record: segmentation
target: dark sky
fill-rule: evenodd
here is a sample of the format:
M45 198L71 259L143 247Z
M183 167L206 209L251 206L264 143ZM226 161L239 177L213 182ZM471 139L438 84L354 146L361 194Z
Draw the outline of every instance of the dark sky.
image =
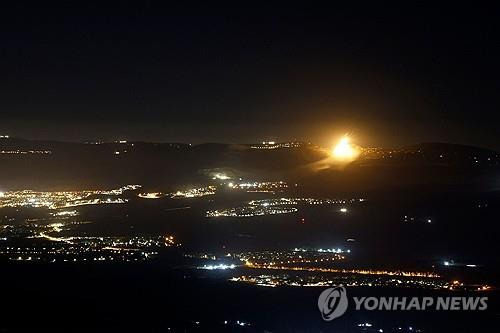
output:
M241 7L160 7L141 1L135 4L104 8L87 2L69 2L63 7L33 7L21 4L1 10L0 33L0 133L29 138L66 140L111 139L197 142L250 142L272 139L280 140L301 139L328 145L344 132L351 132L356 142L366 145L396 146L426 141L439 141L465 143L500 149L498 124L500 61L499 12L496 8L450 7L385 7L367 8L358 3L356 7Z

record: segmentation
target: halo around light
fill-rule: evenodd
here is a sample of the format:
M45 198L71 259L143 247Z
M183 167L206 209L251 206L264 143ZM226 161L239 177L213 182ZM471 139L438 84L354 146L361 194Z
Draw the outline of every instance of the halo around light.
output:
M340 140L337 145L333 148L332 153L333 157L338 160L346 161L350 161L355 159L358 155L359 154L359 150L352 144L351 144L349 136L345 135Z

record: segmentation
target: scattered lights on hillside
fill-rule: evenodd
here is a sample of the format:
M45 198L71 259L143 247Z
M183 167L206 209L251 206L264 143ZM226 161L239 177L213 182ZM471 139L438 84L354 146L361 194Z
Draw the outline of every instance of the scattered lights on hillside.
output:
M140 193L139 192L138 197L146 199L158 199L162 197L163 195L162 193L158 192L151 192L147 193Z

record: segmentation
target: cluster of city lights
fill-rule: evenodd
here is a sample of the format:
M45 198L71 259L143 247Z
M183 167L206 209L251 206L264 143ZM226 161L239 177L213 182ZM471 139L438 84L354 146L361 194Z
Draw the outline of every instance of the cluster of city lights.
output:
M237 257L244 262L246 267L251 268L257 268L270 266L277 267L278 265L289 264L327 264L346 259L345 254L350 253L350 251L343 251L340 249L316 250L296 249L292 250L279 250L271 251L251 252L238 254Z
M205 187L195 188L184 190L180 190L173 193L169 194L170 197L174 199L187 198L191 198L207 196L215 194L217 189L215 186L210 185Z
M28 154L52 154L52 151L48 150L26 150L28 151L22 150L0 150L0 154L23 154L21 155Z
M295 205L330 205L347 204L351 204L365 201L365 199L354 199L356 198L348 199L335 199L301 198L275 198L271 199L251 200L248 205L267 206L272 206Z
M214 210L210 210L206 212L206 217L250 217L268 215L295 213L299 209L295 206L304 205L328 205L352 203L363 202L365 199L324 199L302 198L274 198L270 199L252 200L245 206L222 209ZM341 207L339 212L344 213L348 212L347 208Z
M122 204L127 202L127 199L115 197L124 193L124 191L135 190L141 185L128 185L117 189L109 190L95 190L73 191L63 191L47 192L27 190L0 192L0 208L7 207L45 207L51 209L55 209L80 206L85 205L112 204ZM111 197L102 197L104 196L113 196Z
M229 182L228 187L232 189L239 189L248 192L276 193L274 192L278 191L282 191L288 187L287 183L282 181L264 182L259 182L256 181L252 182Z
M333 273L349 274L372 275L398 276L407 277L436 278L440 277L438 274L430 272L403 271L399 270L386 270L364 269L349 269L337 268L315 267L291 266L281 266L276 263L269 263L259 264L250 261L246 261L245 266L249 268L260 269L267 269L291 271L306 271L310 272Z
M74 226L88 222L56 222L48 224L29 223L19 226L9 226L1 231L0 235L7 241L4 246L0 246L0 258L19 261L39 261L52 262L69 261L73 262L80 261L135 261L152 259L160 248L179 246L172 235L160 236L155 235L149 236L59 236L61 232L71 230ZM31 242L27 245L26 240L35 238L41 241ZM18 245L14 244L23 244L23 246Z
M204 265L200 267L198 267L199 269L212 270L220 270L235 269L237 266L234 264L219 264L215 265Z
M293 207L280 207L252 206L247 206L232 208L216 210L210 210L206 212L206 217L212 218L217 217L252 217L257 216L272 215L293 213L297 212L297 208Z
M52 216L57 217L74 217L80 214L78 212L77 210L59 210L61 211L56 211L51 213Z
M413 277L405 278L395 278L372 275L343 275L321 274L307 275L301 274L266 274L248 275L242 275L231 277L228 281L267 287L279 287L283 286L302 287L329 287L333 285L343 285L349 287L380 287L403 288L418 288L436 290L449 290L450 283L438 278L433 279Z
M256 144L249 146L253 149L269 149L290 148L298 148L303 146L304 144L300 142L294 142L296 141L290 142L282 142L278 143L274 141L264 141L260 144Z
M138 197L146 199L158 199L164 196L165 195L160 192L150 192L146 193L140 193L139 192Z

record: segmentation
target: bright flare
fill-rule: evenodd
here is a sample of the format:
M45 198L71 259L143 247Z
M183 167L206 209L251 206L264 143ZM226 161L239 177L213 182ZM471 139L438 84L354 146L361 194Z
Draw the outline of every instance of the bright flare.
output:
M355 158L358 154L358 150L350 143L350 138L347 136L343 136L345 137L342 137L339 143L334 147L333 151L333 155L336 159L343 160L351 160Z

